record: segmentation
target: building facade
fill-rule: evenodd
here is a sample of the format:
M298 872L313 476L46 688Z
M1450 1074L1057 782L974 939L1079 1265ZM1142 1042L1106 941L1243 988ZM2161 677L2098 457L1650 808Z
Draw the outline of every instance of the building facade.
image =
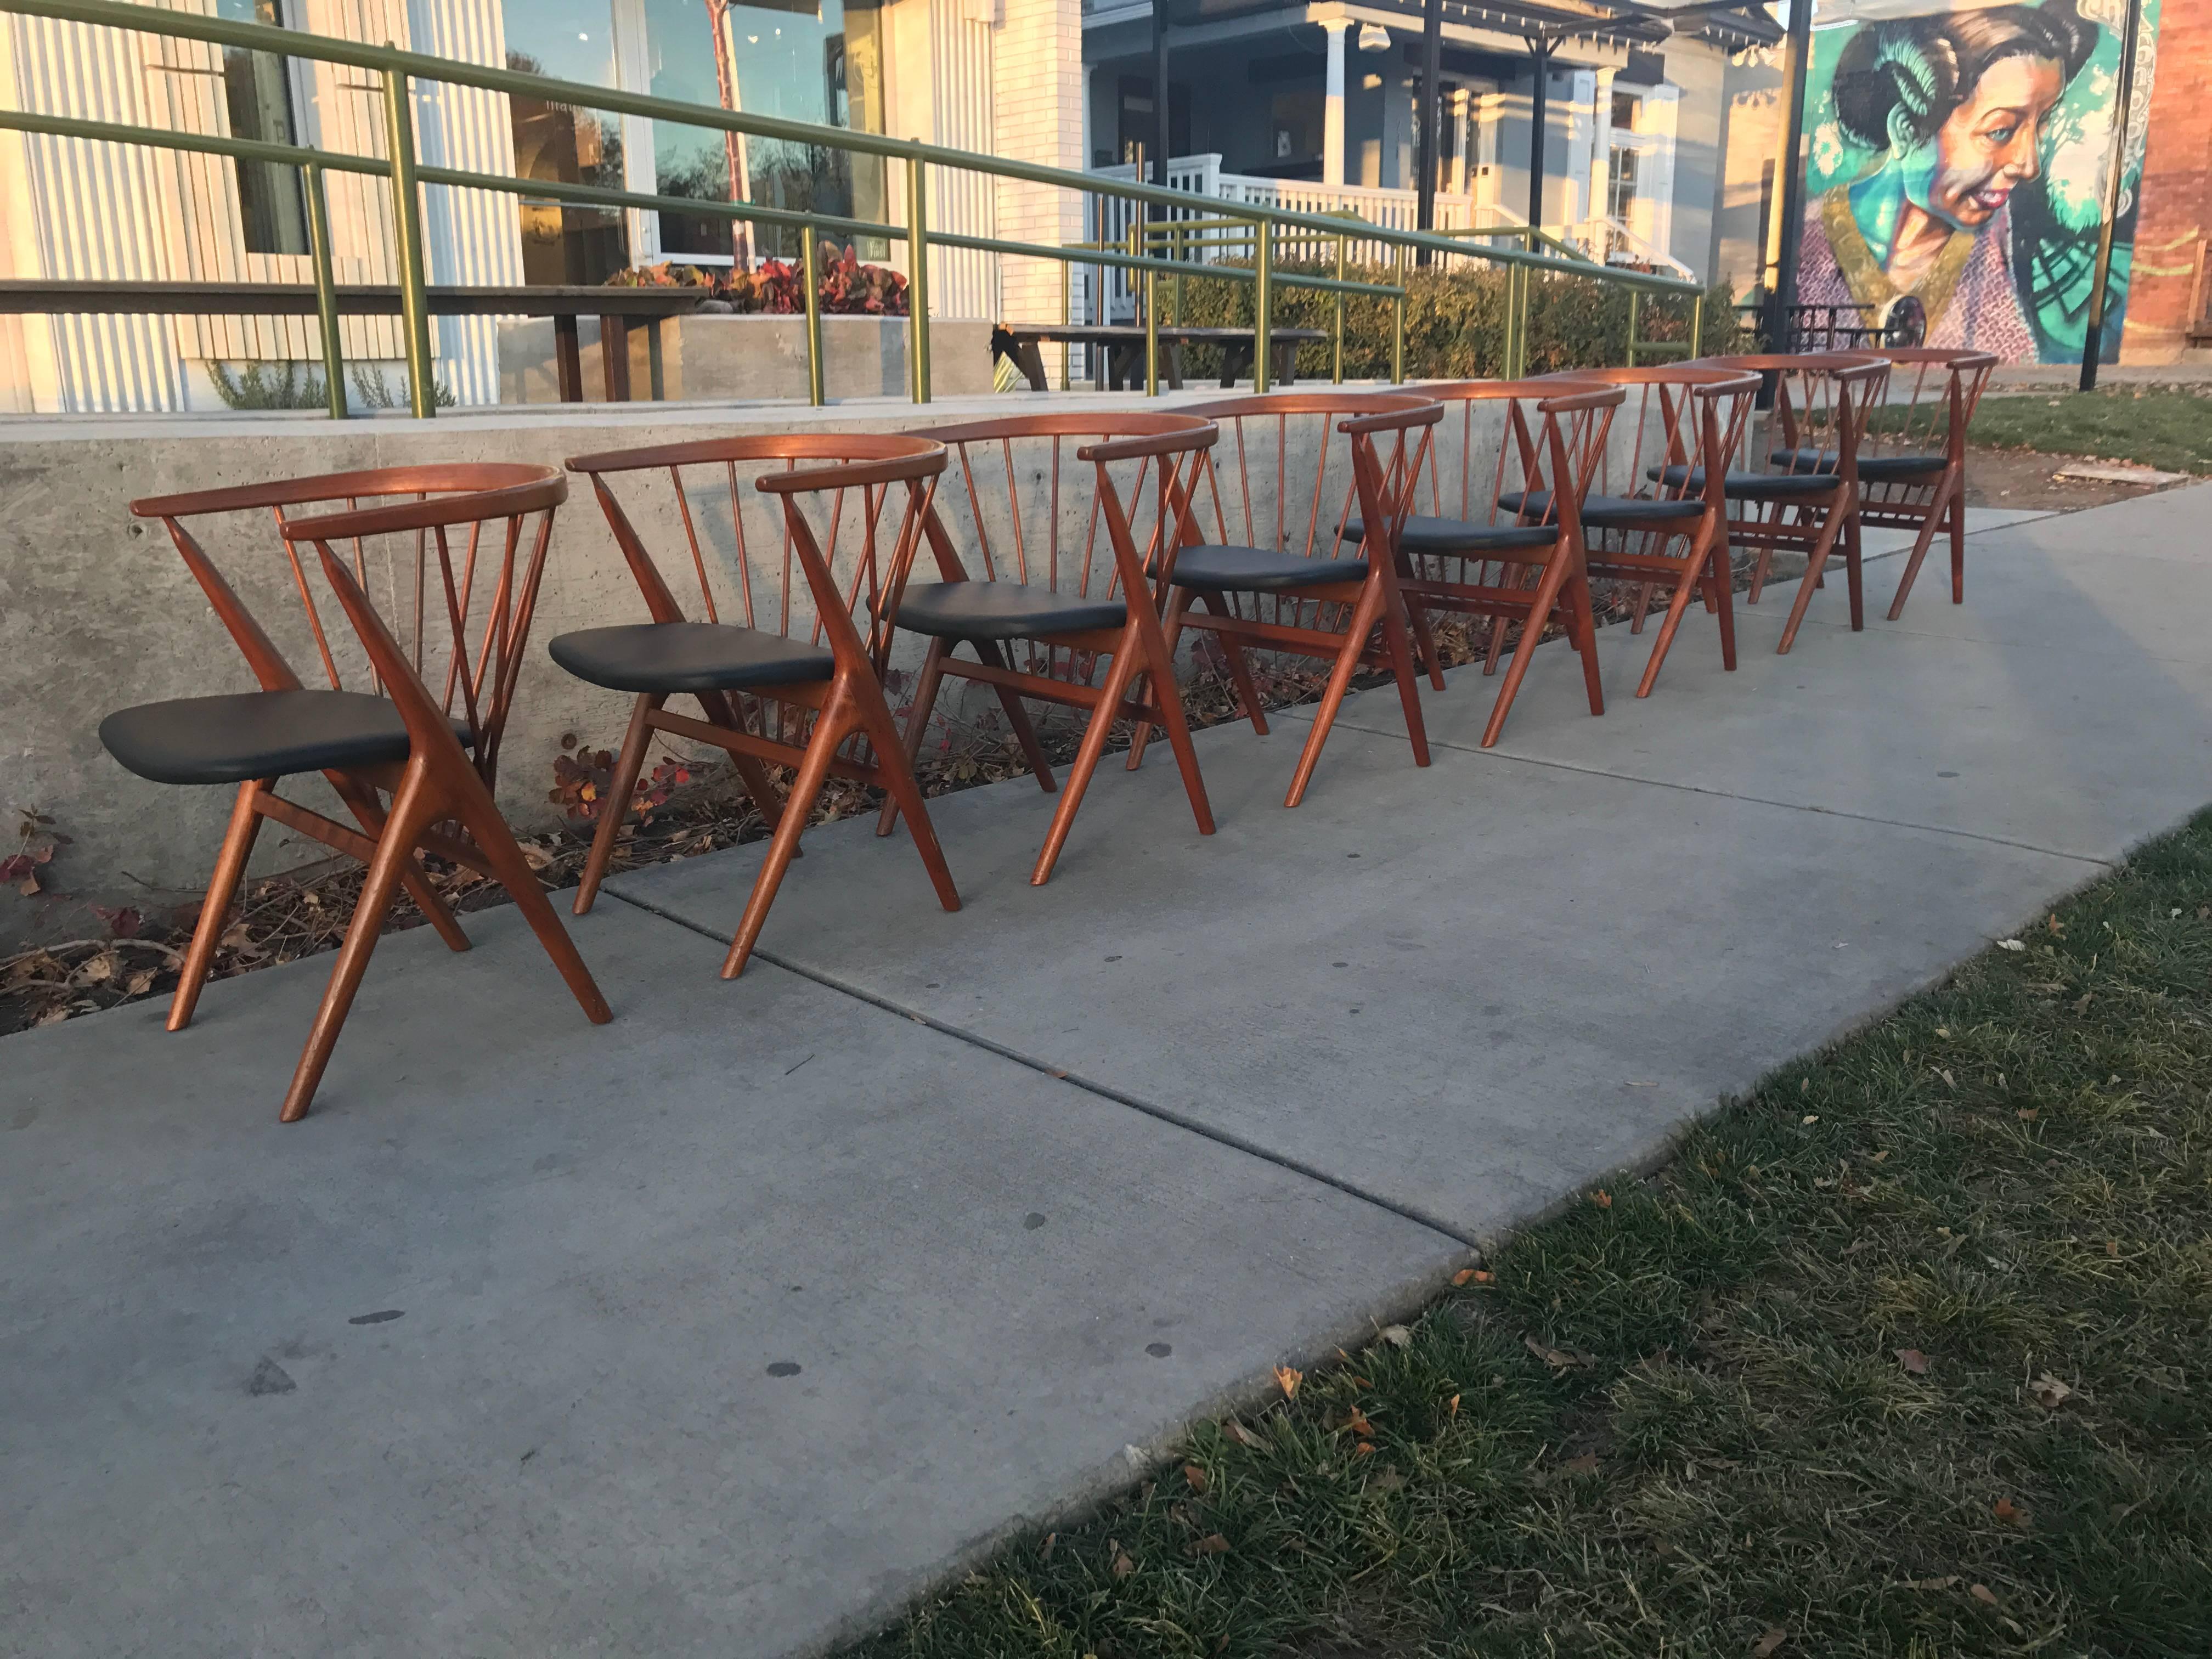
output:
M1079 0L191 0L164 6L676 99L907 137L1072 169L1080 168ZM308 283L305 200L296 169L137 148L0 132L0 276ZM468 89L422 83L413 98L417 154L424 164L690 198L738 198L897 223L905 213L900 169L867 158ZM381 84L374 74L335 65L105 27L0 16L0 107L383 155ZM248 366L317 361L312 319L0 316L0 410L27 411L218 409ZM790 234L680 214L535 204L506 195L430 186L423 193L428 264L433 284L598 283L624 267L671 259L705 266L797 252ZM1066 191L933 168L929 220L939 230L1056 242L1077 236L1080 205ZM979 319L1059 300L1056 270L966 250L933 249L933 313ZM396 281L388 193L382 180L333 173L328 191L340 283ZM498 398L497 319L440 319L433 323L439 380L462 403ZM357 402L394 398L402 351L396 319L347 318L342 326ZM861 252L902 265L896 244Z

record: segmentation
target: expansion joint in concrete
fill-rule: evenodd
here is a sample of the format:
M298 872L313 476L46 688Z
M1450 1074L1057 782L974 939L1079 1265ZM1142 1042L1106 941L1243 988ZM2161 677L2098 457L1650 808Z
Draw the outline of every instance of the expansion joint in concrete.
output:
M1415 1206L1378 1194L1309 1163L1297 1159L1164 1106L1051 1064L1048 1060L900 1003L842 978L792 959L766 946L757 946L752 956L777 968L1059 1081L1340 1192L1470 1248L1482 1248L1486 1242ZM608 887L601 895L712 939L721 936L682 915Z

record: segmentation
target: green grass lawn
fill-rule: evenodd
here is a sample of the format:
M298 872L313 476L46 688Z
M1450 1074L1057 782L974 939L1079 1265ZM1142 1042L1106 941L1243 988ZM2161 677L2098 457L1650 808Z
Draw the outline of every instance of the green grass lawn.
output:
M2210 813L1884 1021L1784 1071L1694 1133L1659 1176L1613 1182L1515 1241L1407 1326L1297 1382L1294 1398L1196 1431L1182 1456L1084 1525L1017 1541L988 1567L858 1651L868 1659L1138 1659L1138 1656L1743 1656L2206 1655L2212 1644L2212 826Z
M2185 391L2118 387L2091 392L1990 394L1979 405L1970 430L1972 441L1988 446L2130 462L2164 470L2200 474L2212 473L2212 398Z

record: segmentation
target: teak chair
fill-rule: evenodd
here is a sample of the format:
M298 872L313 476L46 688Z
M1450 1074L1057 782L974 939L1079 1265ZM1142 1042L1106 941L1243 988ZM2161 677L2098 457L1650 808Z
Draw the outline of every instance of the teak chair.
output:
M1990 353L1922 347L1869 348L1865 353L1892 364L1885 395L1869 421L1859 454L1860 521L1865 526L1913 530L1916 538L1887 617L1898 620L1936 534L1948 532L1953 603L1963 603L1966 535L1965 470L1966 433L1998 359ZM1832 465L1833 453L1820 453L1814 464Z
M263 820L271 820L366 863L365 882L280 1116L289 1123L307 1115L395 895L404 886L448 947L465 951L470 941L416 860L424 850L487 875L506 887L591 1021L605 1024L612 1015L494 804L491 787L565 478L551 468L515 465L454 465L374 470L141 500L133 514L161 520L261 686L260 691L169 701L119 711L101 723L102 744L129 769L158 782L237 786L229 828L210 879L167 1023L173 1032L189 1024ZM309 689L207 550L214 519L273 513L289 582L257 572L248 590L292 588L303 613L292 635L317 654L328 689ZM284 777L319 771L360 827L349 827L276 793ZM354 636L355 649L327 623L301 550L310 547ZM396 633L368 595L383 591L400 622ZM345 690L342 660L369 690Z
M1759 550L1747 602L1757 604L1775 550L1802 550L1808 563L1778 647L1778 655L1790 650L1830 556L1840 544L1844 558L1851 629L1863 629L1860 457L1870 412L1882 399L1891 365L1867 353L1729 355L1698 360L1695 367L1761 374L1774 386L1772 420L1765 430L1763 459L1750 455L1753 435L1748 427L1722 487L1731 508L1730 543ZM1706 488L1705 469L1677 463L1646 467L1649 480L1698 494Z
M1416 765L1430 764L1407 614L1400 584L1404 566L1397 542L1410 486L1441 409L1425 394L1291 392L1250 396L1195 406L1182 412L1226 425L1233 441L1207 457L1202 494L1178 514L1179 533L1155 563L1154 580L1167 595L1167 639L1171 653L1185 629L1202 629L1221 646L1244 713L1261 736L1269 728L1244 653L1252 647L1284 651L1330 663L1330 673L1285 799L1286 807L1301 803L1355 671L1364 666L1389 670L1397 683ZM1242 513L1234 526L1222 471L1231 447L1236 460L1235 499ZM1273 451L1273 469L1262 468L1260 508L1254 502L1251 453ZM1303 483L1308 459L1298 454L1294 500L1292 451L1311 444L1311 490ZM1127 765L1139 766L1150 732L1139 726ZM1216 540L1201 540L1208 507ZM1389 434L1388 459L1378 450L1377 435ZM1272 495L1274 510L1270 527L1263 507ZM1434 664L1424 634L1421 656Z
M1737 452L1761 383L1756 374L1680 364L1565 371L1543 378L1560 383L1616 385L1638 394L1626 465L1615 466L1617 441L1601 452L1596 480L1582 508L1588 574L1633 585L1631 634L1642 634L1655 587L1670 588L1671 599L1635 695L1649 696L1693 594L1717 617L1724 671L1737 667L1727 501L1721 486L1730 458ZM1654 465L1675 481L1649 486L1643 474ZM1690 472L1701 470L1703 489L1688 489ZM1516 509L1524 504L1519 496L1508 496L1504 504ZM1540 514L1545 505L1540 494L1530 504Z
M1049 878L1116 720L1165 726L1200 833L1215 830L1146 564L1152 551L1175 540L1170 514L1187 508L1188 477L1218 434L1209 422L1178 413L1066 414L1003 417L928 430L957 459L961 489L941 489L921 517L939 580L914 582L884 599L880 612L928 640L905 730L907 754L917 756L946 677L990 685L1041 787L1048 793L1060 787L1021 700L1037 700L1088 711L1088 720L1030 880L1040 886ZM1068 448L1091 472L1062 484ZM878 833L889 835L902 805L894 799L884 806ZM1139 543L1148 483L1153 503L1146 539ZM1100 658L1111 658L1103 684L1092 684ZM976 660L953 654L964 641Z
M1430 514L1408 516L1401 545L1411 568L1404 586L1416 613L1443 611L1487 617L1486 674L1494 674L1507 622L1520 622L1522 632L1481 739L1483 748L1495 745L1547 628L1556 623L1581 660L1591 714L1604 713L1582 511L1625 389L1540 380L1472 380L1426 385L1422 392L1457 412L1440 428L1427 470ZM1477 429L1477 412L1498 410L1499 434ZM1447 469L1456 474L1456 516L1447 516Z
M609 865L654 734L666 732L723 749L774 834L720 973L734 979L750 956L816 801L833 774L880 789L910 816L919 854L945 909L961 906L881 686L892 637L883 608L896 603L946 454L941 444L914 436L794 434L713 440L573 458L566 465L587 477L645 601L651 621L569 632L550 641L549 653L565 670L593 684L635 695L633 711L574 908L580 915L590 909ZM665 473L671 493L662 513L680 521L705 621L685 617L613 481L638 478L630 501L642 514L650 504L643 476ZM732 566L741 622L723 622L708 565ZM749 536L738 468L771 461L783 465L755 480L757 525ZM724 495L728 540L709 549L722 517L694 508L701 494ZM788 795L779 796L763 763L793 768ZM665 706L676 695L696 698L704 719L677 714ZM818 536L805 503L826 500L825 528ZM903 502L887 537L884 510L896 495Z

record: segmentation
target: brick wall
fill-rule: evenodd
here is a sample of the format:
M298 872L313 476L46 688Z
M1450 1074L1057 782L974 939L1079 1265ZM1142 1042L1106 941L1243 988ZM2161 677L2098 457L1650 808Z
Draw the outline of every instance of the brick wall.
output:
M2212 8L2201 0L2164 0L2158 37L2147 150L2134 248L2134 275L2125 316L2122 362L2154 364L2179 361L2189 349L2186 336L2198 247L2212 231Z

